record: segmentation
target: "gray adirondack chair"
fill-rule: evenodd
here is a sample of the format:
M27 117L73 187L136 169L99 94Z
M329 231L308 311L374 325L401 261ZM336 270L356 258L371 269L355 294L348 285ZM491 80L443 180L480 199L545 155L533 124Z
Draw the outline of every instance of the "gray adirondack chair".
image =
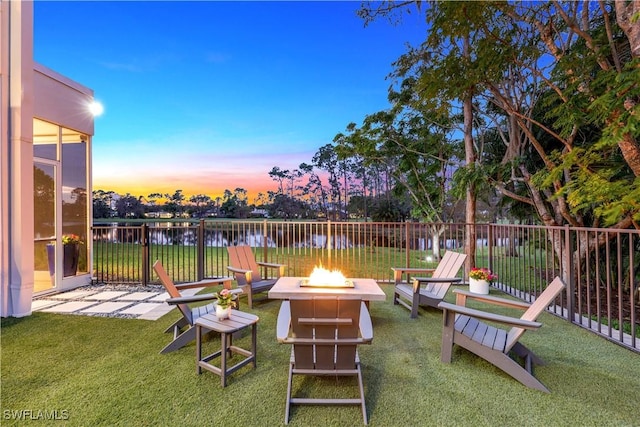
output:
M257 262L253 253L250 247L246 245L240 245L236 246L227 246L230 264L227 268L234 276L239 286L248 297L248 305L250 309L253 308L254 294L267 291L271 289L279 277L283 277L285 265L271 263ZM276 270L276 278L263 278L260 271L260 267Z
M195 339L195 331L194 324L195 320L204 315L215 311L215 302L191 308L188 304L205 301L212 301L216 299L213 294L201 294L190 296L182 296L179 290L222 285L233 293L238 294L242 292L241 289L231 289L233 277L229 277L214 279L209 279L197 282L184 283L176 285L168 275L160 261L156 260L153 265L153 268L170 297L166 302L172 305L176 305L183 316L166 329L164 333L173 332L174 339L162 349L160 353L168 353L179 349Z
M457 344L493 364L526 386L545 392L550 392L533 374L532 365L544 365L543 361L519 341L526 330L539 328L543 325L535 320L553 301L565 287L561 279L557 276L532 304L495 297L480 295L456 289L456 304L442 302L438 305L443 311L443 329L441 355L441 361L447 363L451 362L453 345ZM469 308L465 306L467 297L488 303L509 307L527 309L519 319ZM512 328L508 331L485 323L481 320L507 325ZM523 365L510 356L510 354L523 359Z
M282 303L277 322L277 338L279 342L293 345L290 360L285 419L285 424L288 424L291 405L360 405L365 425L368 423L360 362L357 348L358 344L370 344L373 338L373 330L370 315L362 299L351 297L317 296L305 299L292 299ZM327 376L357 376L359 392L359 398L330 398L294 397L292 385L294 375Z
M418 317L418 306L426 306L437 307L439 303L443 300L450 286L454 283L460 282L463 279L456 276L467 258L465 254L450 251L446 251L443 257L435 269L423 268L393 268L395 285L393 303L402 305L411 311L411 318ZM431 277L416 277L416 275L423 275L431 273Z

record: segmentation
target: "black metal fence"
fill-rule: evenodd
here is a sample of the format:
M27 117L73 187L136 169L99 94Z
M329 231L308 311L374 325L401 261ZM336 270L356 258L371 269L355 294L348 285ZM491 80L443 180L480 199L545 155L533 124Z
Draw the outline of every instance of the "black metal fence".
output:
M472 236L475 255L472 263L468 260L464 274L465 280L471 265L490 268L500 277L493 286L527 301L532 301L556 275L562 277L567 285L567 290L550 310L556 314L636 351L640 351L640 318L638 314L640 303L640 231L604 229L493 224L460 224L319 222L202 220L197 222L163 222L133 225L113 224L93 226L93 265L94 281L108 283L155 283L157 279L150 274L153 261L159 259L176 282L197 281L205 278L227 276L228 255L225 246L243 244L253 247L257 260L285 264L288 276L307 276L316 264L340 270L349 277L369 277L383 283L392 281L391 266L420 267L437 265L438 255L447 250L464 251L468 236Z

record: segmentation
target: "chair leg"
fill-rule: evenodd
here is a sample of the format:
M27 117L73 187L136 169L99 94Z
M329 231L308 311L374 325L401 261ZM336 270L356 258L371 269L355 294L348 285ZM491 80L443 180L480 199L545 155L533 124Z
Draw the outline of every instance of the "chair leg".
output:
M287 396L285 412L285 422L284 420L285 425L288 425L290 410L291 395L292 387L293 368L293 364L291 363L290 362L289 369L289 374L287 392Z
M487 360L517 380L522 384L530 388L536 389L543 392L549 393L549 390L535 377L517 362L507 355L505 354L500 354L502 355L493 360Z
M191 341L195 340L196 336L195 327L191 327L179 335L172 341L163 348L160 353L165 354L179 349L190 343ZM202 327L202 336L210 331Z
M455 317L455 313L445 309L443 311L443 330L442 334L441 355L441 362L446 363L450 363L452 356L453 340L455 331L454 330Z
M200 375L202 370L199 362L202 360L202 348L201 343L202 335L200 332L201 325L196 325L196 372L199 376Z
M363 383L361 369L361 367L359 363L357 366L357 374L359 386L361 403L361 407L363 416L364 424L368 426L368 421L367 416L365 399Z
M419 292L413 294L411 312L410 318L416 318L418 315L418 310L420 303L420 296Z
M174 339L178 334L179 336L179 331L186 326L188 326L188 322L183 318L179 319L169 326L164 332L167 333L172 332L174 335Z
M542 366L546 364L542 359L525 346L519 342L512 347L511 351L515 354L521 357L526 360L527 358L529 361L529 365L533 364L538 366ZM527 370L531 372L530 368Z
M482 345L474 341L470 338L461 333L456 332L454 337L455 343L468 350L492 364L506 373L527 387L548 393L549 391L544 385L521 365L507 354Z
M250 288L247 293L248 303L248 308L251 309L253 308L253 296L252 291Z

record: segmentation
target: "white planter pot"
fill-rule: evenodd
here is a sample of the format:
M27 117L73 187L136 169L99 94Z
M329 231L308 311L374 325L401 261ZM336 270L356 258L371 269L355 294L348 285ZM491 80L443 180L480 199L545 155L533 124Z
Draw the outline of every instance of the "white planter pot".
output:
M469 291L473 293L487 295L489 292L489 282L485 280L479 280L471 278L469 280Z
M224 308L218 305L216 305L216 315L219 321L220 320L226 319L230 317L232 307L231 306Z

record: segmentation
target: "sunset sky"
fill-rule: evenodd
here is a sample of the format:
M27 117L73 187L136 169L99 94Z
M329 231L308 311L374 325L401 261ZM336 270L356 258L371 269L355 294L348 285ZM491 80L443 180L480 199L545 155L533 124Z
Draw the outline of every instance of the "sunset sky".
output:
M34 56L36 61L94 90L96 99L104 105L105 113L96 119L93 143L93 189L145 196L154 192L171 193L180 188L186 195L205 194L215 197L238 187L248 190L251 203L258 192L277 189L268 174L272 168L295 169L302 162L310 163L314 153L352 122L360 123L364 116L389 107L387 92L392 64L407 48L407 42L415 45L425 38L425 23L415 12L395 26L384 19L366 26L355 13L361 2L267 2L221 2L35 1L34 6Z

